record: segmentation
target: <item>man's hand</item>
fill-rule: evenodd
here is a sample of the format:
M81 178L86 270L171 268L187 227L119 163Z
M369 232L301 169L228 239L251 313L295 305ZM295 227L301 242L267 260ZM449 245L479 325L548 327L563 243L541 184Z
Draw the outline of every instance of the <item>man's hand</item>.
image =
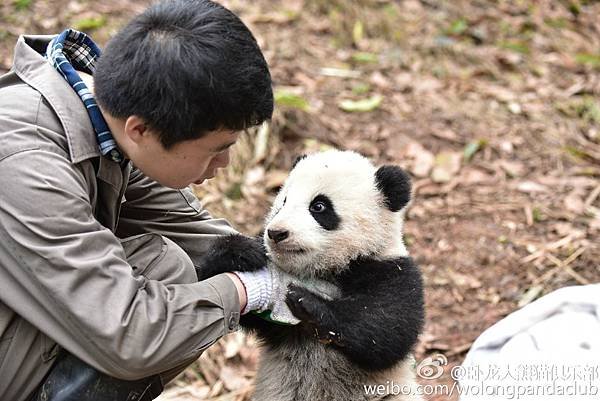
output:
M283 324L295 325L300 322L290 311L285 301L289 284L294 282L300 284L299 279L273 266L269 266L257 271L251 272L234 272L239 278L243 284L246 290L247 300L247 304L242 310L243 315L251 311L264 319Z
M332 283L317 278L300 278L292 275L270 264L270 266L254 272L235 272L244 285L248 293L248 303L242 313L252 311L260 317L273 322L294 325L298 324L304 318L292 312L286 302L290 288L300 288L315 294L319 299L330 300L339 296L339 289Z

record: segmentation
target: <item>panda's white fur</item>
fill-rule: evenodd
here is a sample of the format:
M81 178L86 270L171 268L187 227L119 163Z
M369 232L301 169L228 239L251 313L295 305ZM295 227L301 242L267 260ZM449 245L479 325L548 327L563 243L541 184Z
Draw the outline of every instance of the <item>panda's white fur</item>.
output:
M357 153L350 151L329 150L324 152L313 154L300 160L291 172L274 201L273 206L266 220L265 242L269 255L275 263L283 269L300 276L343 270L351 260L360 255L374 255L383 257L408 255L402 236L404 216L404 211L392 212L383 206L383 195L377 187L373 178L377 170L369 160ZM308 210L308 206L313 198L322 192L335 199L336 212L343 217L340 227L332 231L325 230L312 218ZM275 244L268 239L267 230L288 230L291 236L282 244ZM297 249L301 249L305 251L298 254Z

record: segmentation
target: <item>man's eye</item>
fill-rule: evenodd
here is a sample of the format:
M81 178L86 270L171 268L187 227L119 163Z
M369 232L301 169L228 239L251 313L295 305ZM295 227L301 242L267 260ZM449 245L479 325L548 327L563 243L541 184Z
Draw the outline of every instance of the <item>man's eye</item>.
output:
M312 212L317 213L321 213L326 210L326 205L322 202L317 202L313 204L312 204L309 209Z

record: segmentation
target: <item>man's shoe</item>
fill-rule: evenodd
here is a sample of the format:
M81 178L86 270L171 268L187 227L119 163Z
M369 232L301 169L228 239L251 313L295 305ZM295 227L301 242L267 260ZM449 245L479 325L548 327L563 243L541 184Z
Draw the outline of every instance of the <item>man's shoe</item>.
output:
M48 374L30 401L150 401L157 397L164 389L159 375L132 381L127 381L111 377L99 371L72 355L64 351L58 355L57 360Z

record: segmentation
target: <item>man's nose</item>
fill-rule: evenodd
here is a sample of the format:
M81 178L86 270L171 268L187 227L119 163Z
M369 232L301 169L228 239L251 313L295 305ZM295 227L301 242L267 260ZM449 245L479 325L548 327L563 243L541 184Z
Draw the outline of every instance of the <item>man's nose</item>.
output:
M230 160L230 156L229 149L228 149L220 155L216 161L216 168L223 168L227 166L229 164Z
M289 231L285 230L267 230L268 237L276 243L278 243L286 239L289 235Z

